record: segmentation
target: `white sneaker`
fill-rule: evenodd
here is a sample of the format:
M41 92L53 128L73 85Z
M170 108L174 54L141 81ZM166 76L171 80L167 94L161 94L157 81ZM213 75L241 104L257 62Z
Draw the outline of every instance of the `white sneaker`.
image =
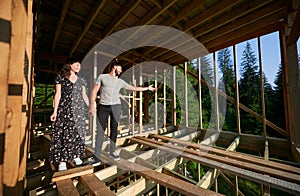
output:
M75 158L74 161L76 166L78 166L82 164L84 162L79 158Z
M62 171L67 170L66 163L67 162L61 162L58 166L58 171Z

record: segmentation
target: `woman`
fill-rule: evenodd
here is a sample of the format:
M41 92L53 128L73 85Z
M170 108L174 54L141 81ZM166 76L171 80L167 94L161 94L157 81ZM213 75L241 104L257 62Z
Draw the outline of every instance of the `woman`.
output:
M69 162L74 161L76 165L81 165L83 161L79 157L85 154L84 141L85 130L84 101L88 106L88 99L85 87L87 84L84 78L79 77L77 74L80 70L81 66L80 62L70 58L62 68L59 74L55 80L54 111L50 118L54 123L54 125L52 133L49 157L50 162L54 162L59 163L58 167L58 171L67 170L66 163Z

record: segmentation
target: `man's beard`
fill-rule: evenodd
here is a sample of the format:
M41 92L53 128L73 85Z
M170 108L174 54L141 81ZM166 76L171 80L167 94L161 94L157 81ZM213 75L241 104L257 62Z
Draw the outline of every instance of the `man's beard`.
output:
M115 71L115 75L119 77L121 74L121 72L118 72L116 69Z

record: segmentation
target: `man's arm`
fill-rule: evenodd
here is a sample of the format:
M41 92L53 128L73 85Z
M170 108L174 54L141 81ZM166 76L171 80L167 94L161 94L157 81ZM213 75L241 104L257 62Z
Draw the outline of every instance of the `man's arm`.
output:
M96 84L95 84L90 94L89 107L89 113L92 115L94 115L96 112L95 102L97 94L98 90L99 92L100 86Z
M157 89L155 88L151 85L147 87L140 87L129 85L125 87L126 90L137 91L148 91L146 90L153 91Z

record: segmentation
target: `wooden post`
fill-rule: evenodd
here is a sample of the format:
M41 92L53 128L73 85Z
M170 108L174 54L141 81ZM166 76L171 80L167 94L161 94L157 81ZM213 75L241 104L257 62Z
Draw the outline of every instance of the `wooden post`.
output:
M165 68L163 71L163 128L166 128L167 110L166 112L166 79L167 75L166 77L167 74Z
M201 89L202 89L201 84L201 57L199 57L198 59L197 57L198 73L198 93L199 109L199 123L198 127L201 129L203 128L202 117L202 97L201 92L202 94Z
M235 80L235 91L236 107L236 111L237 127L237 133L240 134L241 134L240 117L239 101L239 97L238 80L238 75L237 60L236 49L236 45L233 46L234 63Z
M187 79L187 62L185 62L184 67L184 104L185 110L184 108L185 112L184 110L185 114L185 127L188 127L188 97L187 82L188 82Z
M213 60L214 66L214 86L215 102L215 109L216 115L215 113L216 121L216 130L218 131L220 130L219 113L219 109L218 92L218 88L217 71L216 59L216 55L217 54L213 53L213 57L214 61Z
M172 96L172 125L175 126L176 126L176 66L173 66L172 73L172 87L173 91Z
M139 93L139 133L141 134L143 130L143 106L142 101L143 93L141 90ZM140 64L139 69L139 85L142 86L143 82L143 78L142 74L143 70L142 71L142 67Z
M263 71L262 59L261 50L261 44L260 37L258 37L258 47L259 63L259 67L260 79L260 83L261 99L263 120L263 129L264 137L268 136L267 135L266 130L266 117L265 106L264 89Z
M32 7L33 1L31 0L25 2L8 0L0 2L0 18L1 28L4 28L4 34L1 34L1 40L0 44L1 56L0 60L1 64L1 71L0 82L1 88L0 92L4 95L1 102L1 111L0 116L2 117L0 135L1 148L0 167L0 195L22 195L23 191L23 187L26 169L28 134L31 124L30 114L28 113L29 107L32 103L32 93L31 95L32 77L32 28L33 22ZM26 67L24 63L26 61Z
M135 125L134 127L135 121L135 103L136 99L134 98L136 98L135 93L136 95L135 91L132 91L132 98L131 113L131 121L132 127L131 125L132 131L132 135L136 134L134 133ZM132 69L132 82L134 86L136 82L135 81L135 68L133 64Z
M158 118L157 120L158 116L158 95L156 90L155 93L155 103L154 107L155 107L154 111L154 115L155 123L154 121L155 126L155 130L156 130L158 134ZM158 75L157 77L157 66L155 65L154 64L155 68L154 74L155 86L154 84L155 88L158 88L157 79Z
M100 126L99 122L97 126L97 122L98 120L97 118L97 114L94 116L90 115L89 118L89 125L90 133L92 133L92 147L95 148L96 140L96 135L97 129L96 131L98 125ZM97 51L94 51L94 61L93 78L92 80L90 89L92 89L95 82L97 78L97 53L98 55ZM96 104L95 107L97 107Z

